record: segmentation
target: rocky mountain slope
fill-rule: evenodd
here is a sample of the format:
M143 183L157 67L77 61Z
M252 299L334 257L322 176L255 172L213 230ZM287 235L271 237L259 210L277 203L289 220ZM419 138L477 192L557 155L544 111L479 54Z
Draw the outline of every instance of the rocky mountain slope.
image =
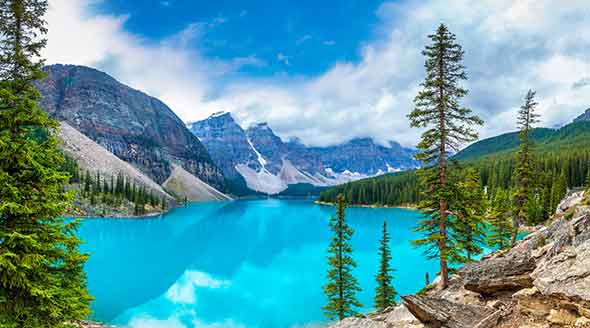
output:
M588 196L582 191L571 195L561 203L551 223L537 228L512 249L497 251L485 257L481 261L466 265L451 277L448 289L440 290L435 282L424 294L404 296L401 306L363 318L349 318L330 327L334 328L357 327L386 328L411 327L486 328L507 328L590 327L590 209Z
M188 124L190 129L206 147L215 163L222 168L225 175L232 179L244 179L249 189L270 194L276 194L295 184L307 184L317 186L329 186L380 174L418 167L418 162L413 159L415 152L392 141L386 146L380 145L368 138L355 139L343 144L329 147L309 147L296 140L285 142L273 132L270 126L265 123L254 124L245 130L237 124L229 113L219 112L204 120Z
M49 76L37 85L42 95L40 104L51 116L70 125L102 146L121 159L135 166L156 182L162 184L172 173L172 163L178 163L186 170L212 186L221 189L225 189L225 182L222 171L214 164L206 150L196 137L189 131L181 120L163 103L157 99L122 84L106 74L88 67L67 65L54 65L44 68Z
M188 172L183 168L176 164L172 164L172 173L163 184L167 191L171 192L171 193L180 197L186 197L187 200L192 201L216 201L231 200L231 198L205 183L201 180Z
M174 198L170 195L158 184L128 163L120 159L101 146L72 127L68 123L62 122L57 135L61 142L59 147L76 160L82 171L89 171L92 176L96 175L98 170L103 177L108 179L112 176L115 177L120 174L130 179L140 187L144 187L160 199L164 198L173 206L175 202Z

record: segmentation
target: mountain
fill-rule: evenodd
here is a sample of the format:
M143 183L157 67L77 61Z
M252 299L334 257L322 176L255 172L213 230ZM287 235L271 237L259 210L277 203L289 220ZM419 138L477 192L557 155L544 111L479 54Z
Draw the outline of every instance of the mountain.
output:
M48 77L36 85L42 94L40 105L53 117L70 125L121 159L133 165L160 185L173 173L173 163L181 165L184 169L210 185L222 190L226 187L222 170L215 165L204 146L200 142L186 127L182 121L163 103L157 99L122 84L103 72L83 66L61 65L52 65L45 68Z
M165 199L171 205L175 205L175 199L170 195L158 184L128 163L120 159L101 146L72 127L68 123L62 122L57 135L60 140L60 148L75 160L82 171L87 171L94 177L98 170L103 177L108 177L120 175L128 178L140 188L142 187L159 198Z
M462 160L476 159L477 158L493 154L498 154L504 152L512 151L517 148L520 142L518 138L518 132L511 132L496 136L484 139L476 142L463 149L453 156L455 159ZM555 133L555 129L545 128L536 128L531 131L530 139L533 143L537 143L546 141Z
M413 159L415 151L404 147L392 141L386 146L380 145L368 138L355 139L339 145L324 147L308 147L296 139L285 142L277 136L267 123L254 124L245 130L234 120L230 113L218 112L204 120L188 124L190 129L206 147L215 163L222 169L226 177L236 180L242 179L250 189L267 194L277 194L284 191L291 185L331 186L366 177L418 167L418 162Z
M578 149L590 147L590 120L584 118L589 112L588 110L572 122L558 129L540 128L535 128L531 134L531 140L536 150L542 152L577 148ZM519 144L518 136L518 132L512 132L481 140L467 147L456 154L454 158L461 160L470 160L492 156L499 156L516 150Z
M590 120L578 119L557 129L536 128L531 132L532 149L544 173L556 175L563 169L567 172L569 186L578 187L586 184L586 177L590 168L589 164L590 154ZM322 202L334 202L338 194L343 193L348 195L350 203L369 205L379 204L391 206L396 206L412 203L416 203L419 199L418 177L413 171L408 171L400 173L360 180L323 190L318 200ZM481 140L470 145L453 156L453 158L471 165L477 169L481 174L482 183L490 188L495 187L507 188L511 183L511 179L517 158L515 155L519 145L518 132L512 132ZM539 183L545 183L549 186L550 182L540 180Z
M590 121L590 108L587 108L584 113L580 115L576 118L575 118L573 122L588 121Z

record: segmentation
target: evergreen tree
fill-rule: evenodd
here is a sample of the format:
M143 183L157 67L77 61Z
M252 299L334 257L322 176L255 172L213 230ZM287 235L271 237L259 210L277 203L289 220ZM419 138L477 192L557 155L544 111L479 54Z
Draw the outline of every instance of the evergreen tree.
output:
M563 168L560 174L557 178L553 185L552 194L552 202L554 206L551 211L555 211L563 198L567 195L568 185L567 173L565 168Z
M449 190L448 186L447 157L449 151L458 151L460 146L477 138L477 134L471 126L484 124L480 118L471 114L471 110L460 104L461 99L467 94L467 90L461 87L460 82L468 78L462 63L464 52L461 47L456 41L455 35L450 32L445 25L441 24L435 34L429 36L433 43L424 49L426 75L425 80L422 84L422 89L414 100L415 108L409 115L412 127L429 128L422 134L422 138L418 146L421 152L417 157L427 166L433 165L435 167L426 171L431 177L421 180L429 184L423 185L424 195L428 199L425 205L436 206L436 211L430 211L431 219L426 224L439 226L435 231L432 227L421 227L429 232L419 244L429 245L435 244L438 249L442 287L446 288L448 281L448 272L447 261L448 249L447 230Z
M509 246L510 240L512 233L512 225L510 215L510 201L508 192L500 189L495 194L491 203L491 206L487 218L489 225L488 245L491 247L495 247L502 249Z
M37 103L40 96L33 83L43 77L41 69L43 62L37 59L45 43L43 36L46 32L45 22L42 17L48 8L45 0L5 0L0 2L0 326L10 328L35 327L62 327L68 321L85 319L89 314L90 298L86 290L86 278L82 267L88 256L79 252L80 241L75 235L77 221L66 223L62 218L72 199L72 194L63 191L69 175L61 169L65 157L57 150L58 140L52 133L58 126L58 122L49 118L39 107Z
M353 232L352 228L345 222L345 212L346 204L344 195L339 195L337 201L337 214L330 219L330 228L334 234L332 238L328 251L328 264L329 268L327 274L328 282L323 286L324 294L328 297L328 302L323 308L327 317L331 320L336 318L341 320L346 317L355 315L357 313L353 308L362 306L355 296L356 292L361 290L356 279L352 274L352 270L357 266L351 255L353 251L350 242Z
M455 171L457 182L453 187L454 191L452 195L449 208L452 215L452 219L450 225L452 229L451 234L457 249L462 252L453 252L454 257L451 261L457 263L464 263L471 262L474 256L482 253L484 249L480 246L484 244L486 237L484 218L487 208L487 204L486 197L481 187L479 173L473 168L457 169Z
M511 239L511 245L515 244L520 224L524 223L527 219L525 204L532 196L533 190L535 186L534 181L534 164L531 152L531 148L529 136L534 124L539 122L539 115L535 112L535 108L538 104L534 99L536 92L529 90L525 96L524 103L520 108L518 112L517 124L519 131L519 135L520 145L517 154L518 159L516 164L515 173L515 181L516 188L514 197L515 205L515 214L513 218L513 233Z
M380 260L378 273L376 276L376 283L377 281L375 300L375 307L378 311L382 311L389 307L396 305L395 298L397 293L392 284L392 273L393 269L390 267L391 255L389 244L390 238L387 229L387 222L384 220L383 227L383 233L379 248L379 258Z
M89 195L91 188L91 179L89 171L86 171L85 177L84 180L84 195L87 196Z

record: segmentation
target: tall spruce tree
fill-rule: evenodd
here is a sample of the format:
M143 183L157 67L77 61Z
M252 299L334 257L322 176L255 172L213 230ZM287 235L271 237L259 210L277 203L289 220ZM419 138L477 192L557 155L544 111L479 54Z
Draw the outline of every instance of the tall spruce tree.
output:
M511 245L515 244L520 224L524 223L527 219L526 201L531 197L535 187L534 178L534 164L531 152L530 137L534 124L539 122L539 116L535 111L535 107L539 104L534 100L536 92L529 90L526 95L523 104L518 111L517 124L519 131L519 135L520 145L517 154L518 159L514 174L516 188L514 197L515 207L515 214L513 218L513 231L511 239Z
M396 305L395 298L397 293L392 283L393 278L392 273L393 270L390 265L391 259L391 253L389 245L390 239L387 229L387 221L383 222L382 239L380 240L379 253L379 268L378 273L376 276L376 283L377 281L375 300L375 307L378 311L382 311L391 306Z
M452 252L454 258L450 261L457 263L467 263L472 261L475 255L481 254L483 250L482 246L485 242L486 236L484 217L487 210L487 203L485 194L481 186L479 172L473 168L455 169L456 183L452 186L453 192L450 201L449 207L452 218L450 222L452 239L454 239L455 247L461 252Z
M353 232L352 228L345 222L345 212L346 204L344 195L340 194L337 198L337 214L331 218L329 224L331 229L334 234L332 238L328 251L328 264L329 268L327 274L328 282L323 286L324 294L328 297L328 302L323 308L327 317L331 320L336 319L342 320L346 317L356 315L357 313L354 308L362 306L355 296L356 292L361 290L356 279L352 273L353 269L357 266L351 255L353 251L350 242Z
M65 160L56 147L58 142L52 131L58 128L58 123L47 116L38 106L39 94L32 83L43 76L41 69L43 62L38 60L41 50L45 44L43 37L46 32L44 17L47 7L46 0L2 0L0 4L0 326L11 328L34 327L62 327L65 322L84 319L89 315L89 304L91 300L86 289L86 278L82 267L88 256L79 252L80 241L75 235L77 222L66 223L61 217L71 202L72 195L64 191L64 185L68 182L69 176L61 168Z
M484 124L480 118L471 114L471 110L460 103L462 98L469 92L461 86L461 82L468 78L462 62L464 54L461 46L456 42L456 36L450 32L445 25L441 24L433 35L428 36L432 42L422 53L426 58L425 64L426 74L421 90L414 100L415 108L408 116L412 127L429 128L423 133L418 147L421 151L416 157L426 165L432 167L425 171L427 175L421 180L423 193L425 200L419 207L434 210L427 213L431 219L422 221L423 226L418 229L426 233L424 237L417 241L417 245L425 245L429 250L434 245L440 261L441 287L446 288L448 281L448 273L447 258L449 250L449 241L447 237L448 199L450 195L448 185L448 165L447 154L451 151L457 151L462 144L475 140L478 136L472 126Z
M490 247L502 249L508 247L510 244L510 240L512 233L512 224L510 216L510 208L511 210L509 194L506 190L499 189L496 192L491 202L491 205L487 216L487 220L489 224L488 244Z

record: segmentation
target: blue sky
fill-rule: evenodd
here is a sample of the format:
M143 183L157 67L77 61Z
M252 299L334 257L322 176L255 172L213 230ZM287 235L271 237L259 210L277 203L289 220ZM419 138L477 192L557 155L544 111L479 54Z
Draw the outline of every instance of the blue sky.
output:
M309 75L318 74L328 69L337 61L359 61L359 44L369 39L377 20L375 13L382 1L368 0L318 1L303 0L232 1L148 0L144 1L108 0L98 4L97 11L105 14L130 15L124 26L126 30L151 40L156 41L176 33L191 24L196 24L200 31L200 38L189 45L198 49L206 56L223 60L231 60L235 58L256 58L259 64L241 67L239 71L248 75L265 76L282 73L300 75Z
M50 8L47 17L49 28L48 45L43 54L47 62L85 65L101 69L124 83L161 99L184 121L201 120L218 111L229 111L242 126L265 121L283 138L298 137L309 145L330 145L356 137L372 137L378 141L395 140L407 146L415 145L421 132L410 127L406 116L413 108L413 100L424 77L424 60L420 52L428 41L427 37L441 23L447 24L465 50L465 65L470 78L464 85L471 91L463 102L487 122L479 131L482 138L514 130L516 112L527 89L536 89L543 126L553 127L567 123L590 106L590 7L585 0L558 2L551 0L472 0L312 1L277 1L99 0L49 0Z

